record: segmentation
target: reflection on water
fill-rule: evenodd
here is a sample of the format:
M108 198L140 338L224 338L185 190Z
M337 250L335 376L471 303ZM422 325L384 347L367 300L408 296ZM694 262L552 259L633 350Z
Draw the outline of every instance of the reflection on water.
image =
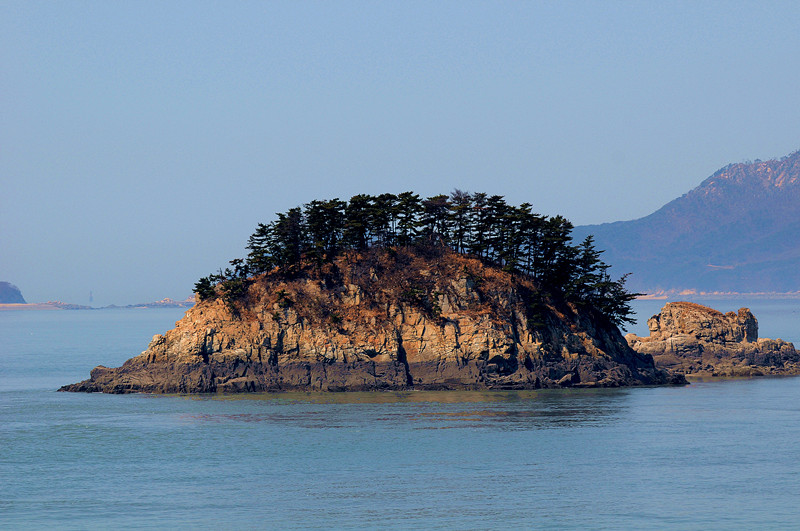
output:
M521 402L544 401L550 403L566 403L573 404L577 401L590 401L600 398L604 399L618 397L629 392L629 389L562 389L507 391L452 390L442 391L343 392L295 392L273 393L223 394L211 395L179 395L182 399L193 400L234 401L254 401L280 403L347 404L435 403L450 404L496 402ZM157 399L158 395L147 395Z
M627 408L629 390L609 389L605 390L480 391L426 391L367 393L301 393L170 397L177 400L199 401L203 403L202 412L181 415L180 422L221 424L230 423L267 423L313 429L357 428L368 425L372 428L382 425L389 427L405 426L412 429L469 428L534 429L603 425L617 421Z
M542 394L553 391L456 391L407 391L365 392L301 392L201 395L186 395L185 398L204 400L227 400L238 401L245 400L266 401L280 403L348 404L387 404L413 402L440 403L504 402L535 399Z

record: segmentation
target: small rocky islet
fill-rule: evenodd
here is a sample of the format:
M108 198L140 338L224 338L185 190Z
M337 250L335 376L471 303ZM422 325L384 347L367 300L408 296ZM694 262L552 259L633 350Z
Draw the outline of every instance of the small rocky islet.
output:
M706 377L743 377L773 375L800 375L800 354L792 343L779 339L760 338L758 332L758 321L748 308L741 308L736 312L723 313L709 307L690 302L670 302L648 321L649 337L640 337L630 333L625 337L630 346L639 353L652 356L659 367L680 372L689 376Z

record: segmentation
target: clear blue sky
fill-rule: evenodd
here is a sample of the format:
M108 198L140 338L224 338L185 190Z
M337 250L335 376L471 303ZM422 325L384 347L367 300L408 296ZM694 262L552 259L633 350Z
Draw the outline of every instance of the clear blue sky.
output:
M91 289L95 305L188 297L196 279L245 254L246 239L259 221L270 221L274 213L316 199L410 190L429 196L457 188L505 195L511 203L532 202L541 214L563 214L579 225L642 217L692 188L723 165L748 159L780 157L800 148L800 2L351 2L1 1L0 17L0 279L17 284L29 301L59 300L86 304Z

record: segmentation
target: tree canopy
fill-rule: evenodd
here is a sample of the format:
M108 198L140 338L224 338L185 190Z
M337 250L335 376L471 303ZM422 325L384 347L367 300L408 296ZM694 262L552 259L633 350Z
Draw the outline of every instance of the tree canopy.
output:
M216 297L218 284L227 301L241 294L243 284L250 275L256 275L278 268L290 274L306 262L322 265L349 250L361 251L377 247L442 245L456 252L472 256L510 272L530 277L544 290L577 304L593 306L616 324L632 322L630 302L637 294L628 292L624 286L627 275L617 280L612 280L591 235L575 246L572 241L572 224L562 216L550 217L534 213L530 204L509 205L502 196L456 190L449 195L438 195L424 199L412 192L373 196L360 193L346 202L338 199L314 201L278 214L276 219L267 224L260 223L248 240L246 258L231 261L231 267L200 279L194 287L200 300Z

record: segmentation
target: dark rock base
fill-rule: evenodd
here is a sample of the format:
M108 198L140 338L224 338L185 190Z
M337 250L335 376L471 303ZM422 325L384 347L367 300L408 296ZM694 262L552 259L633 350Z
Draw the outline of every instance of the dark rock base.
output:
M194 365L147 363L130 360L119 368L98 367L91 371L91 379L62 387L59 391L120 393L218 393L308 391L333 391L424 390L532 389L574 387L612 387L638 385L687 384L683 375L649 367L633 370L626 366L594 359L567 366L565 362L532 364L518 367L513 373L506 367L474 361L463 363L416 363L408 365L400 362L384 363L367 362L343 363L335 362L295 363L276 365L256 362L200 363Z

